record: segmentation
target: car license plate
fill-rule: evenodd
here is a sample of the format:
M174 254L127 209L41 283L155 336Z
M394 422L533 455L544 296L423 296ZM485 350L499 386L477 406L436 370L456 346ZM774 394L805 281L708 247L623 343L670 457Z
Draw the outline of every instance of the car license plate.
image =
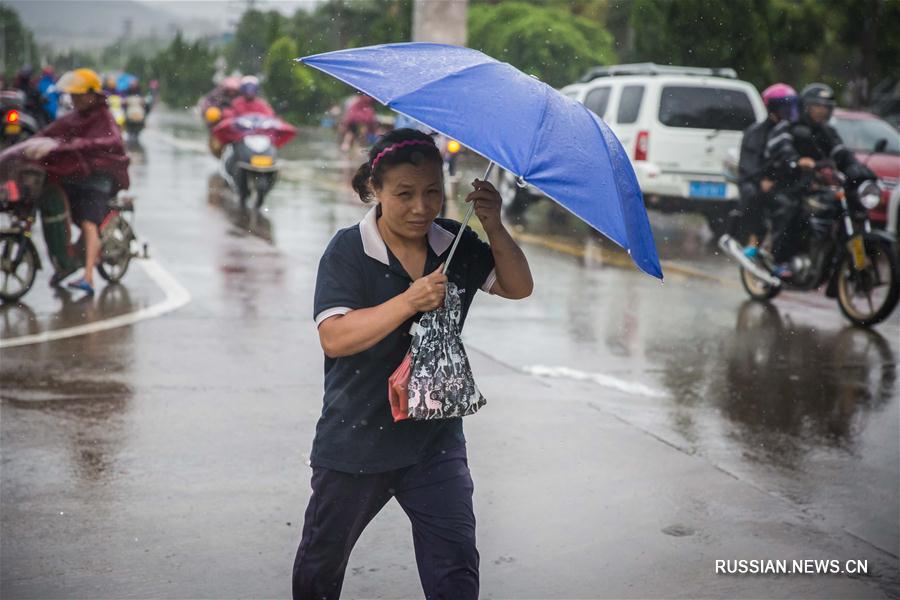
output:
M866 267L868 263L864 245L863 237L860 235L852 237L847 244L853 258L854 265L858 271Z
M691 181L689 188L689 196L697 198L720 198L724 199L726 196L726 184L719 182L695 181Z
M251 157L250 164L256 167L269 167L273 165L273 157L269 156L261 155L255 155Z
M3 132L7 135L18 135L21 131L21 125L17 124L6 124Z

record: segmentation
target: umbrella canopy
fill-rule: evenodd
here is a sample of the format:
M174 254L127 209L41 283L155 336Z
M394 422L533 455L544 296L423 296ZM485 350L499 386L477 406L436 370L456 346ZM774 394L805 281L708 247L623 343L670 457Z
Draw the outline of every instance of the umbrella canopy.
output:
M133 82L138 81L138 78L134 75L127 73L123 73L117 78L116 83L116 91L121 92L128 91Z
M636 265L651 276L663 277L637 178L621 144L606 124L589 110L540 81L475 50L455 46L426 43L400 43L337 51L300 58L301 62L318 69L354 87L396 111L416 119L436 131L457 140L531 184L628 251Z

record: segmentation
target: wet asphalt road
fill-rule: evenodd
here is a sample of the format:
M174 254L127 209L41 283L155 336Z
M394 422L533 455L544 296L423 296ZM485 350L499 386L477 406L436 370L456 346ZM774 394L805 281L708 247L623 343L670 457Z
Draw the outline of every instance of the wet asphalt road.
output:
M847 327L834 302L818 296L786 294L771 306L747 302L733 269L712 250L700 220L653 214L654 231L669 268L665 285L619 265L609 249L561 227L525 246L537 284L534 296L517 304L482 295L471 312L464 337L489 407L466 423L476 496L484 597L879 597L899 595L900 390L896 381L900 315L868 332ZM317 260L334 230L356 222L365 211L345 184L357 162L340 158L330 140L310 134L291 151L287 171L258 219L241 216L215 176L216 164L187 116L159 113L133 156L132 186L138 198L137 232L148 242L153 263L135 263L122 285L103 288L94 299L53 292L40 281L21 305L0 307L0 338L4 341L151 310L175 298L191 301L174 311L115 329L1 350L0 596L12 597L284 597L309 490L306 460L321 401L321 357L310 312ZM344 591L347 597L421 597L405 516L393 503L370 525L352 556ZM714 559L869 559L870 576L716 576Z

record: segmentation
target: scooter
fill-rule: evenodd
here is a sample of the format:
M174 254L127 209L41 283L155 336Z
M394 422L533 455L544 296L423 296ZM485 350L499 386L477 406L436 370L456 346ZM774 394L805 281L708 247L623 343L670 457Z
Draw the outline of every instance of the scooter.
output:
M0 93L0 126L2 130L0 134L0 149L7 148L36 134L40 128L36 118L24 111L25 98L24 93L19 90L5 90Z
M46 173L32 162L24 159L18 149L10 148L0 156L0 215L6 217L0 231L0 301L13 302L25 295L32 287L38 270L43 268L38 251L32 239L32 231L39 209L45 242L56 274L51 282L54 286L60 282L59 274L71 273L83 266L84 242L82 238L71 244L67 199L62 188L46 181ZM147 244L143 245L142 253L133 228L134 198L122 192L109 199L109 212L100 227L101 255L97 267L102 278L111 283L120 282L128 269L131 259L147 253Z
M238 197L241 207L245 209L251 195L255 196L255 206L257 210L261 208L267 195L276 183L279 169L278 148L285 144L296 135L296 129L277 118L255 114L250 114L237 117L226 118L213 128L213 135L223 147L220 162L220 173L231 189Z
M138 94L134 94L125 97L123 101L124 111L124 129L129 139L136 141L139 135L144 128L147 115L147 104L144 97Z

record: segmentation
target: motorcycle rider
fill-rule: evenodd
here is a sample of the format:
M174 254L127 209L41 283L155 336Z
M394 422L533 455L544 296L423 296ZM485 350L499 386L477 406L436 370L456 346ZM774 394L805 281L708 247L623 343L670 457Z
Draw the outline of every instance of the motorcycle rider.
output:
M857 161L852 151L844 146L838 133L828 123L836 103L833 89L824 83L812 83L801 91L801 114L798 122L782 121L772 128L766 146L765 155L775 179L773 222L773 245L774 259L778 266L773 274L783 279L790 279L793 275L788 263L795 253L804 234L804 228L801 222L801 195L813 182L814 170L820 161L831 160L846 177L851 185L876 177L871 170Z
M55 72L53 66L45 66L42 70L41 78L37 81L37 89L41 97L41 109L46 123L52 122L57 117L59 94L55 87Z
M740 198L738 206L729 216L728 231L719 242L721 247L728 251L733 239L746 244L742 251L747 258L754 259L758 252L758 243L764 235L763 210L770 202L774 181L765 159L766 144L772 129L782 121L792 122L797 120L799 111L797 91L786 83L776 83L766 88L762 93L762 98L768 112L768 117L763 121L751 125L743 133L738 166L738 182Z
M40 163L51 178L60 183L69 200L72 220L81 228L85 242L84 275L68 286L94 294L93 273L100 254L100 226L108 213L108 202L118 191L129 188L128 163L121 132L107 105L100 77L95 71L83 67L64 74L56 84L59 90L70 95L75 110L62 116L39 132L26 152L27 157ZM57 285L72 272L54 273L51 284Z
M373 98L363 94L356 97L349 104L341 123L341 128L343 132L341 147L342 152L348 152L355 141L359 140L363 135L368 136L374 134L378 127Z
M271 105L263 99L259 97L259 92L260 88L259 81L256 77L248 75L241 78L240 93L231 103L230 108L224 111L225 115L236 117L248 114L259 114L267 116L274 116L275 112Z
M208 93L200 102L201 113L206 117L206 111L211 108L217 108L220 119L222 111L230 107L231 103L240 94L240 78L236 76L228 76L223 79L218 86ZM210 122L208 118L208 124L215 124Z
M14 79L13 88L21 91L24 96L24 103L23 107L25 111L36 118L40 117L41 107L41 96L33 79L33 69L31 65L26 65L19 70Z

